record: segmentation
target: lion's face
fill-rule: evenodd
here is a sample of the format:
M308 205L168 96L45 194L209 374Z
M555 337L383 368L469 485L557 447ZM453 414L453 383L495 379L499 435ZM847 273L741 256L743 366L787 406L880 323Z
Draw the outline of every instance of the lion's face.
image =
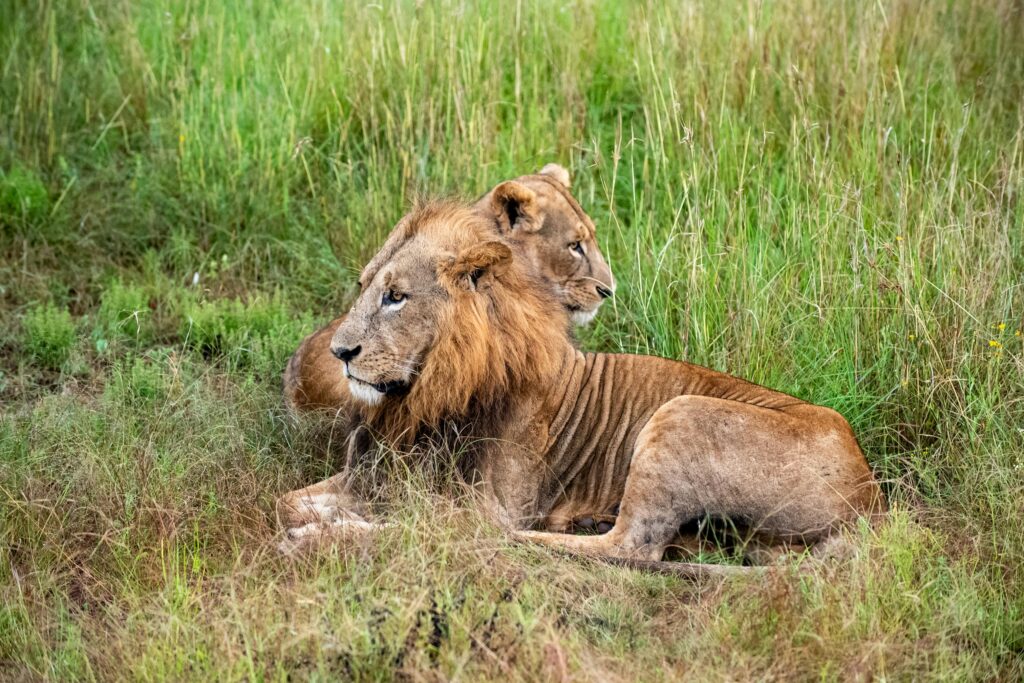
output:
M331 341L331 352L343 361L350 392L356 399L375 405L387 395L400 395L414 390L429 358L435 360L433 367L486 366L481 349L487 337L488 309L494 304L486 297L496 278L512 261L512 250L499 240L485 216L458 205L431 205L402 218L382 248L359 276L361 292ZM446 352L460 357L438 357L437 346L459 349ZM453 333L469 330L465 340L453 339Z
M331 352L344 363L350 391L355 398L376 405L385 395L405 392L409 388L413 376L434 339L437 321L448 304L449 295L437 278L437 267L448 255L436 245L425 241L422 236L412 236L394 252L389 260L378 268L372 263L364 270L360 280L361 293L332 339Z
M615 292L615 279L597 243L594 224L569 192L569 174L563 167L550 163L537 174L524 176L498 185L478 202L477 207L491 214L504 234L519 254L531 264L536 275L549 285L557 297L568 310L577 325L586 325L593 319L604 300Z

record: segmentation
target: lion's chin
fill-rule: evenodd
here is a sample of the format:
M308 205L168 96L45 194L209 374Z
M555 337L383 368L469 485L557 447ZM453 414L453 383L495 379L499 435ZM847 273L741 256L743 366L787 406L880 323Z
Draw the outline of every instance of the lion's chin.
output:
M598 309L594 309L589 311L575 310L571 313L571 318L573 323L578 326L587 326L596 316Z
M348 387L349 391L353 398L372 406L378 405L383 399L385 394L374 387L360 380L353 378L349 378Z

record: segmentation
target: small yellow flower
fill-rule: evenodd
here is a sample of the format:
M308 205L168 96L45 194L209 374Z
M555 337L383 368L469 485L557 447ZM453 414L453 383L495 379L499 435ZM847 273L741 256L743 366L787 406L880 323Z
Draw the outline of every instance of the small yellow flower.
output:
M184 142L186 138L184 134L180 134L178 140L179 138L179 144L185 143Z
M988 341L988 343L989 347L994 348L1002 348L1002 344L998 341L993 339Z
M1006 327L1006 324L1004 323L999 323L998 326L998 330L1000 331L1004 331Z
M1015 336L1020 337L1022 336L1022 332L1019 329L1015 331Z
M901 235L897 235L895 238L896 241L899 242L903 240L903 238Z
M916 339L916 335L912 334L910 334L909 336L908 334L908 339L912 341Z

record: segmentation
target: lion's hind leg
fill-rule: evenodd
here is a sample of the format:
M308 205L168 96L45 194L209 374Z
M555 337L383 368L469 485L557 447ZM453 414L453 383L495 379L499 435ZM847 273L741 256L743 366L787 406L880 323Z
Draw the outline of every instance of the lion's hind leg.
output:
M707 515L736 522L750 529L761 545L814 544L830 536L833 531L870 512L878 493L869 469L847 423L834 411L805 403L787 412L727 399L687 395L671 400L654 413L638 437L624 492L620 520L644 533L653 526L660 533L662 520L679 524Z
M815 543L828 537L837 528L872 509L869 504L877 488L848 426L835 412L813 406L803 406L795 414L735 401L699 396L681 396L665 404L650 419L637 438L617 520L611 531L598 537L522 532L521 538L578 553L631 561L659 561L682 524L709 515L743 522L775 543Z
M756 572L761 568L730 565L668 561L625 555L621 551L621 546L606 542L601 542L608 534L600 536L583 536L555 532L535 531L517 531L514 536L521 541L541 544L567 553L587 556L608 563L629 568L697 580L709 578L720 578Z
M701 511L688 501L697 501L697 495L684 492L685 482L675 482L669 491L668 481L642 475L634 477L632 473L627 480L619 515L610 531L600 535L578 535L566 533L538 531L516 531L517 538L574 553L624 561L628 563L647 563L660 561L665 550L676 537L681 523L697 517Z

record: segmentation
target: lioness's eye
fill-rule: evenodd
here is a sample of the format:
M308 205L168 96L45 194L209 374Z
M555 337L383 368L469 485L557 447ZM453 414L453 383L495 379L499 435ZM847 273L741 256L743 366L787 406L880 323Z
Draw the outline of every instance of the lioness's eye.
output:
M389 290L383 295L382 302L382 306L392 305L396 305L402 302L406 299L406 295L394 290Z
M585 254L583 246L580 241L575 241L569 244L570 249L576 252L581 256Z

